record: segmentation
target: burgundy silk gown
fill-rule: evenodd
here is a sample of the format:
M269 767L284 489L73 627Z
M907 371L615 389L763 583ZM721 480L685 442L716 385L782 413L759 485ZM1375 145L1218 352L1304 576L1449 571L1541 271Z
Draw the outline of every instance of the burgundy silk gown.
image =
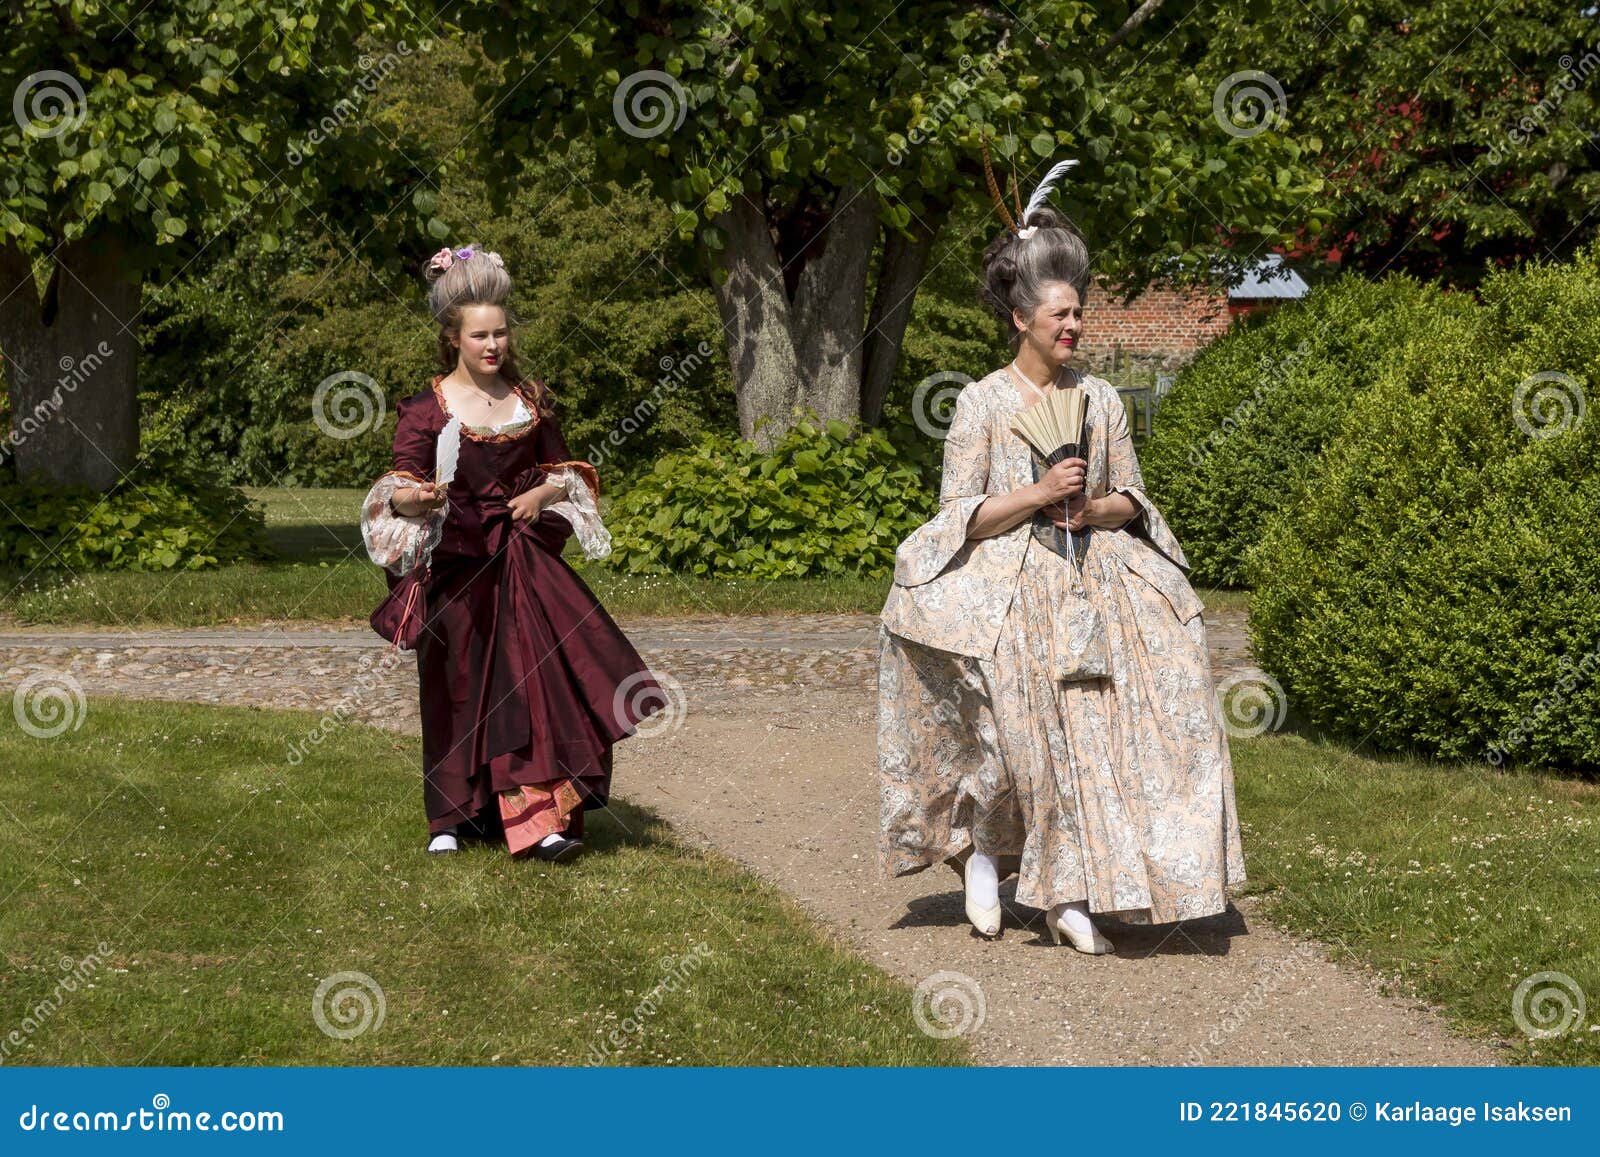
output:
M493 432L462 425L457 471L447 490L449 508L439 543L432 553L417 651L423 740L424 800L431 835L463 823L491 830L502 826L512 852L523 851L551 832L581 833L582 809L606 805L610 791L613 746L666 701L641 657L586 585L560 555L574 528L560 515L546 508L536 521L514 520L506 503L563 465L578 472L597 496L600 484L593 465L573 461L554 417L539 414L531 387L513 386L534 418ZM449 417L440 387L441 375L425 390L399 402L392 472L418 481L433 479L438 436Z

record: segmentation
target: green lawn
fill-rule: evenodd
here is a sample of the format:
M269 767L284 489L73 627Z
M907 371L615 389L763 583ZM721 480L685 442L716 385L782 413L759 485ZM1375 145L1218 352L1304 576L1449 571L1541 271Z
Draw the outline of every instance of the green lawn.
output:
M1243 841L1252 890L1261 890L1275 923L1328 943L1336 955L1370 963L1396 989L1439 1002L1462 1031L1511 1038L1506 1062L1552 1065L1600 1064L1600 979L1600 787L1546 774L1500 772L1484 764L1444 765L1397 758L1374 759L1291 734L1235 742L1234 752ZM1522 980L1542 971L1563 974L1587 995L1588 1018L1565 1035L1534 1041L1521 1032L1512 1014L1513 995Z
M968 1058L962 1041L933 1040L915 1027L910 990L851 955L775 889L723 857L685 848L651 814L623 805L589 820L590 852L566 867L511 860L503 850L479 844L454 857L428 857L419 786L419 741L351 724L306 743L317 717L299 713L94 699L76 729L46 740L24 734L5 711L0 736L0 1043L10 1064L583 1064L597 1057L614 1064L961 1064ZM312 1001L323 979L359 971L381 990L384 1018L349 1040L319 1030ZM359 1000L330 1001L325 1019L336 1031L360 1024ZM5 1045L4 1032L21 1028L23 1045Z
M415 740L352 725L307 745L315 719L305 714L91 699L81 729L44 741L0 722L0 1017L11 1026L59 993L62 965L108 946L93 987L71 992L3 1063L583 1063L702 942L702 961L608 1060L617 1063L947 1063L964 1055L912 1028L909 994L820 933L794 904L727 860L681 847L655 818L624 805L592 824L593 853L565 869L512 861L487 846L442 861L424 855ZM1389 990L1438 1003L1461 1033L1510 1041L1506 1063L1600 1064L1593 1005L1600 988L1600 787L1554 776L1365 756L1287 733L1235 742L1235 765L1250 884L1275 924L1326 943L1337 959L1374 968ZM386 1022L347 1043L322 1034L309 1015L319 981L346 970L367 973L385 992ZM1532 1040L1517 1027L1512 1000L1520 982L1544 972L1591 1003L1587 1018L1561 1037Z
M363 490L292 488L246 488L265 511L269 536L283 558L272 563L235 565L209 571L166 573L107 572L66 579L46 574L0 574L0 620L16 624L169 627L308 622L364 622L387 591L381 571L366 558L357 521ZM625 576L599 565L585 564L575 544L569 543L568 557L611 613L618 617L811 613L875 613L881 609L889 587L889 579L759 581L694 579L678 576ZM1248 596L1238 591L1201 591L1209 609L1243 609Z

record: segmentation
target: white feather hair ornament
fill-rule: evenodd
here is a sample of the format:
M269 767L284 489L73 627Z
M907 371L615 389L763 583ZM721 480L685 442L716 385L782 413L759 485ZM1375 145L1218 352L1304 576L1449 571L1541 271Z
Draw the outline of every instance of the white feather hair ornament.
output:
M1038 226L1025 224L1036 210L1044 206L1049 196L1059 181L1069 171L1079 163L1075 158L1054 164L1033 192L1023 212L1017 233L1018 238L1026 239L1033 235Z
M459 455L461 422L458 416L451 416L439 434L436 446L436 484L440 486L447 485L455 476Z

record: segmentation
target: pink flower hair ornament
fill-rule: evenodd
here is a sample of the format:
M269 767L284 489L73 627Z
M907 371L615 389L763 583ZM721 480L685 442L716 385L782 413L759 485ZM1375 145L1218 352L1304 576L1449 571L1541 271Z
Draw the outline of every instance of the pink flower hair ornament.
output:
M470 260L480 254L471 245L454 251L447 246L441 249L431 257L428 263L428 270L439 275L449 269L457 260L464 261ZM498 268L504 268L504 261L496 251L482 251L481 255Z

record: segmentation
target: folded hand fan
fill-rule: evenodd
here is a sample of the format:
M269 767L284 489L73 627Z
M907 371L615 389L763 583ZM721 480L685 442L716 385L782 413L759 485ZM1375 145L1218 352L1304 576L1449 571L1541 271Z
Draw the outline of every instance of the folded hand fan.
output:
M1075 387L1049 392L1041 401L1019 412L1013 417L1011 429L1037 453L1047 468L1069 458L1085 456L1083 433L1086 399L1083 389Z

